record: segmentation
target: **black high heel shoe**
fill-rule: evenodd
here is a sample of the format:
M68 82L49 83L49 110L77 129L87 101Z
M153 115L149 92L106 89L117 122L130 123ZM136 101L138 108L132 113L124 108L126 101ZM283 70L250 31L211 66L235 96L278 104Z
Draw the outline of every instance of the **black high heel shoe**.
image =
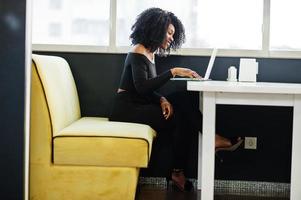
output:
M167 190L169 187L169 182L172 181L172 185L174 189L181 191L181 192L190 191L193 189L193 185L192 182L186 179L184 173L182 169L174 169L170 177L166 178L167 182ZM181 181L185 181L184 186L180 184L181 179L185 179ZM177 178L179 179L178 181L176 180Z

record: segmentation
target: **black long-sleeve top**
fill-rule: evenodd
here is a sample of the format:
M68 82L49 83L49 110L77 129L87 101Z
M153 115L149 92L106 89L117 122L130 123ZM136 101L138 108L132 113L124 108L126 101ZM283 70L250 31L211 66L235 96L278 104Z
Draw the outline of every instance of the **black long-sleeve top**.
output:
M158 103L162 95L156 92L154 92L164 84L173 76L170 70L168 70L159 75L157 75L156 71L156 67L154 63L152 63L144 54L130 52L127 56L125 62L123 71L119 87L121 89L123 89L133 94L136 94L142 97Z

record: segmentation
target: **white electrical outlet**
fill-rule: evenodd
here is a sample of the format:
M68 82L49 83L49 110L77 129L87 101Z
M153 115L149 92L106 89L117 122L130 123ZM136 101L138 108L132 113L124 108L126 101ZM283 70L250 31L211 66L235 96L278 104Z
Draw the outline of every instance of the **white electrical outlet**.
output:
M257 149L257 137L245 137L244 146L245 149Z

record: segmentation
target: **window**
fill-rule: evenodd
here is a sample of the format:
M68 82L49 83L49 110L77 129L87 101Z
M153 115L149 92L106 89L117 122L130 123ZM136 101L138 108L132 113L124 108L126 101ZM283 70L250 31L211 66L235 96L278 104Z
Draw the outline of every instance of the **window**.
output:
M150 7L154 7L154 1L152 0L122 0L117 0L117 12L116 33L116 40L117 46L129 46L131 43L129 39L129 38L131 31L131 27L133 24L137 15L141 13L144 10Z
M185 27L187 39L183 47L196 48L211 48L215 47L229 49L261 49L262 44L263 0L256 1L252 0L226 0L186 0L184 5L182 0L150 0L146 1L136 0L118 0L117 5L117 46L124 46L130 44L129 37L131 31L130 29L135 20L135 17L143 10L150 7L159 7L171 11L181 19Z
M105 46L109 45L109 22L110 0L75 0L33 0L33 43L38 44L83 45L100 46Z
M173 12L183 23L186 33L186 41L179 53L185 55L210 55L211 48L220 48L219 55L226 56L269 57L301 58L301 42L299 38L301 31L298 21L301 17L301 13L298 9L301 5L301 1L297 0L278 1L274 0L184 0L139 0L33 0L33 21L32 40L34 50L55 51L92 52L110 52L114 53L127 52L131 42L129 38L132 26L138 14L150 7L158 7Z
M284 1L271 1L271 17L270 22L271 26L270 31L270 50L301 50L301 41L300 37L301 33L301 28L299 24L299 21L301 17L301 13L300 10L301 4L300 0L288 0Z
M257 50L262 48L262 34L263 12L263 0L226 0L228 1L220 0L200 0L197 6L198 15L196 17L196 29L195 34L197 39L195 47L207 48L211 48L215 47L227 49L246 49Z
M137 0L130 0L126 1L122 0L117 0L117 46L126 46L130 44L129 36L131 32L131 27L135 21L135 18L144 10L151 7L158 7L173 12L181 20L185 27L187 39L185 45L189 46L193 45L195 41L193 36L195 32L195 25L194 20L198 10L194 9L197 4L198 0L186 0L184 5L182 0L143 0L145 1Z

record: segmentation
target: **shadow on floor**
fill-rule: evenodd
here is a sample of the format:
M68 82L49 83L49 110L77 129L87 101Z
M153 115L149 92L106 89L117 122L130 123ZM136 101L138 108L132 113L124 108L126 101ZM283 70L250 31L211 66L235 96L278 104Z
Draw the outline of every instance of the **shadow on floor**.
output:
M186 192L182 192L171 189L165 190L167 189L154 188L148 187L150 186L144 187L142 186L137 189L136 200L200 200L201 192L200 190L196 191ZM289 198L266 197L243 196L233 195L232 195L215 195L213 200L289 200Z

